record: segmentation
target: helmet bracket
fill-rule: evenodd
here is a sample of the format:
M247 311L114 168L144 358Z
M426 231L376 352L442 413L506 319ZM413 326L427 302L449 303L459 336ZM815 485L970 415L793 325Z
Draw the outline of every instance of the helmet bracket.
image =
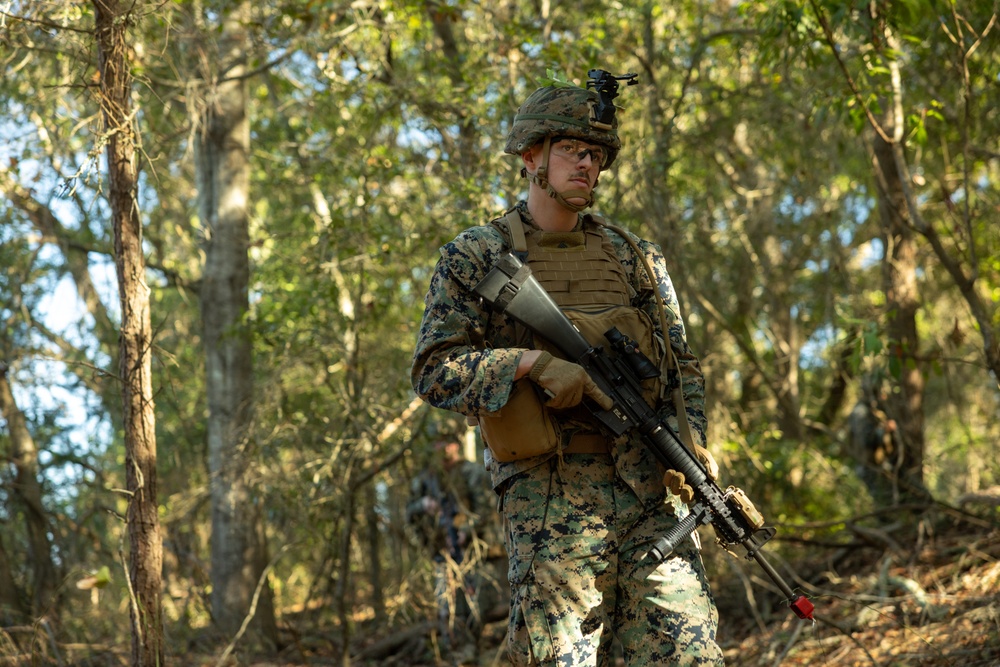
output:
M629 73L620 76L616 76L605 70L597 69L591 69L588 73L587 88L596 90L599 99L590 101L591 114L590 125L599 129L612 130L616 108L613 101L618 95L619 82L624 81L628 87L638 83L636 73Z

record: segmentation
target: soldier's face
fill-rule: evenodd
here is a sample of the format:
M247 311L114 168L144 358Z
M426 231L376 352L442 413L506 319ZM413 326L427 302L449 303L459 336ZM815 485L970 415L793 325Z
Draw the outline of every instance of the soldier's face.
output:
M571 138L562 138L551 142L548 164L548 179L551 186L558 192L565 192L569 190L582 190L589 194L595 185L601 170L601 164L606 160L607 152L604 147ZM542 161L543 143L538 143L525 156L525 165L534 174Z
M459 443L455 441L449 441L438 444L438 448L441 453L442 460L447 464L452 464L458 461L461 457L461 447Z

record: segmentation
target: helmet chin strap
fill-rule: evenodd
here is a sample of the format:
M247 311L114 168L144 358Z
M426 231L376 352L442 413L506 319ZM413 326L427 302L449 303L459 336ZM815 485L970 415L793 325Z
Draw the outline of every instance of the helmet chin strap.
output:
M548 195L554 199L562 206L574 212L580 212L592 206L594 202L594 193L593 189L589 191L582 189L569 189L561 193L557 192L548 181L547 175L551 143L551 137L546 136L543 142L541 162L535 174L530 173L522 167L522 175L546 191ZM583 204L574 204L568 201L569 198L579 198L585 200Z

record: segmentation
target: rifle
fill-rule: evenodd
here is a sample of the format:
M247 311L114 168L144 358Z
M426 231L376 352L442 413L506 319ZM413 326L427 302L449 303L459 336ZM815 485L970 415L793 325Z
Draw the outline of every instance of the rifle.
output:
M765 527L765 521L743 490L731 486L724 491L710 478L704 466L684 444L670 426L662 421L643 398L641 380L649 375L650 362L639 350L636 344L614 327L604 335L614 353L589 343L532 275L530 269L511 252L500 259L491 271L475 286L474 291L492 311L507 314L558 348L567 358L583 367L601 390L613 400L613 406L606 411L588 399L586 404L601 425L616 436L633 429L637 430L643 442L666 468L681 472L694 491L695 499L689 514L654 542L650 555L660 563L701 525L711 523L723 548L735 555L733 548L739 545L746 549L746 558L757 562L788 600L790 609L801 619L813 620L814 605L804 595L796 594L764 556L761 547L777 533L773 527Z

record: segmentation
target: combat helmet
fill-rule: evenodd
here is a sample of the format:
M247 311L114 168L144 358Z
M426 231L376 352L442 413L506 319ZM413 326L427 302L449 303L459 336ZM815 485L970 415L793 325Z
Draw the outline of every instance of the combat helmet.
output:
M629 86L636 83L636 74L630 74L617 78L604 70L590 70L587 88L561 83L542 87L534 91L519 108L509 133L504 153L519 155L546 137L569 136L606 147L609 152L607 161L602 168L606 169L612 164L621 148L613 100L617 95L618 81L626 80Z

